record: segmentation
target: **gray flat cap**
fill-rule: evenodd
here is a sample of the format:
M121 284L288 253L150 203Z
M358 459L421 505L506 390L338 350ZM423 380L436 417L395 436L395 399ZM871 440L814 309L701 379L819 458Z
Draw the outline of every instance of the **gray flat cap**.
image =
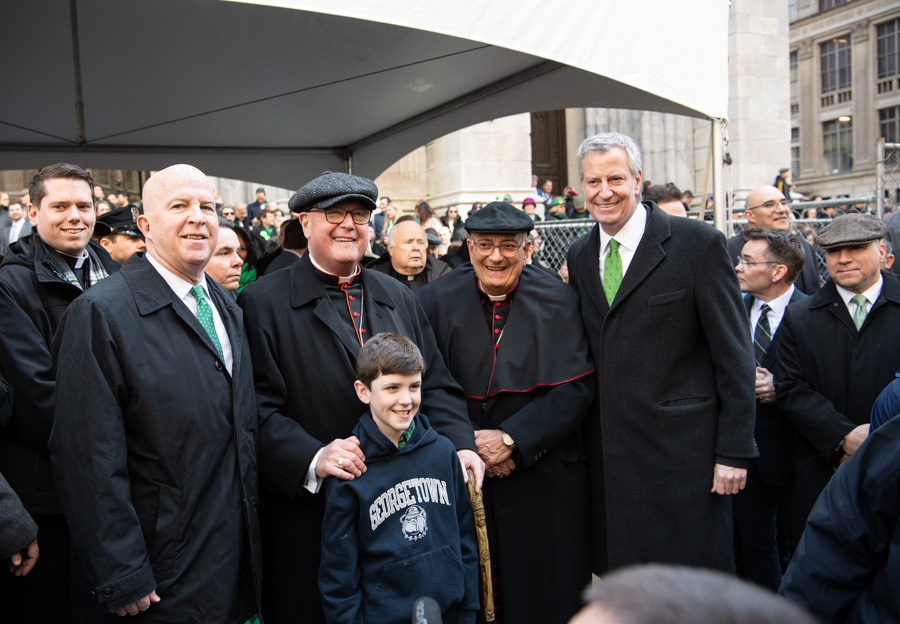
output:
M464 225L465 229L471 233L523 233L531 231L534 227L534 223L530 217L522 211L508 203L495 201L488 204L473 214L469 216Z
M326 172L304 185L292 196L288 203L291 212L298 213L304 212L314 209L325 209L345 200L355 200L370 210L375 210L378 193L377 186L371 180L349 174L337 172Z
M869 214L855 213L839 216L821 230L816 240L820 247L827 250L836 248L866 244L879 240L885 237L887 229L883 222L876 217Z

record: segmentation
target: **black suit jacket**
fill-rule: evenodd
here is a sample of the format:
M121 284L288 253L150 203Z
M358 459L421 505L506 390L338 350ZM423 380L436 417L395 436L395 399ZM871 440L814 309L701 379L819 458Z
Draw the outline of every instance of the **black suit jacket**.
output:
M792 484L793 464L793 439L795 431L793 425L776 403L762 403L756 400L756 414L755 437L760 455L755 461L757 469L766 483L787 486ZM768 349L761 363L761 367L771 372L774 371L778 355L778 349L782 334L780 323L778 328L773 335ZM809 297L795 288L790 300L791 304ZM755 297L747 295L743 301L749 317Z

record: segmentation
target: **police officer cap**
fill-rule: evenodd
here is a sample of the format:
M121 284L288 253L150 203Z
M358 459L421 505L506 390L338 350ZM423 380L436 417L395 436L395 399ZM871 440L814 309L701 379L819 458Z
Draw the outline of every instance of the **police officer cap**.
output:
M861 213L854 213L837 217L820 231L816 242L825 250L867 244L884 238L888 230L883 222L873 215Z
M136 225L136 218L140 214L137 208L131 207L121 207L106 213L97 218L95 228L95 235L102 237L114 234L121 234L134 237L144 237Z
M508 203L495 201L488 204L467 218L465 222L465 229L471 233L526 233L534 229L534 223L530 217L522 211Z
M378 193L377 187L371 180L349 174L338 172L326 172L304 185L292 196L288 203L291 212L298 213L304 212L314 209L325 209L344 201L351 200L357 201L369 210L375 210Z

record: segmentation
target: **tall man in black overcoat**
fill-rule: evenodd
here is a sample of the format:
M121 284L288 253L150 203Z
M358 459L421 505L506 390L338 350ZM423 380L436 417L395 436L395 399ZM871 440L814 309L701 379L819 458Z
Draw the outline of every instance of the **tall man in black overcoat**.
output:
M781 337L780 326L788 305L806 298L793 284L803 268L804 254L799 237L785 230L752 227L743 232L745 241L736 270L751 328L749 339L754 343L754 354L757 361L755 438L760 456L752 460L749 468L746 488L734 497L735 532L743 577L774 592L780 587L783 568L789 560L793 549L788 538L788 523L793 485L793 440L795 431L790 421L777 406L773 372Z
M0 470L38 525L43 553L40 567L23 579L0 574L0 603L5 617L13 621L64 622L69 619L69 538L52 474L47 446L53 421L55 381L50 344L68 304L119 267L91 238L95 223L91 174L74 164L59 163L42 168L29 183L29 218L35 222L33 233L11 244L0 269L0 372L10 387L11 412L0 419Z
M266 276L246 288L240 297L252 353L259 406L262 446L291 455L290 461L269 452L260 454L260 469L264 487L262 520L266 573L265 611L276 622L295 621L301 608L304 622L324 622L318 591L318 577L324 496L318 493L326 478L355 479L365 470L365 459L351 431L366 408L359 400L354 389L356 355L367 338L386 331L404 334L418 345L426 360L422 408L438 432L449 438L457 448L462 462L474 468L479 485L484 466L476 453L472 426L468 421L464 396L442 361L428 320L409 289L389 276L359 267L367 246L368 223L377 198L377 188L372 181L348 174L327 172L304 186L290 199L289 208L298 214L308 240L308 252L289 268Z
M577 436L577 429L592 403L596 382L586 334L578 314L578 291L543 271L525 264L527 233L535 227L530 217L507 202L493 202L474 214L466 223L471 261L416 293L431 323L445 363L465 391L479 454L486 461L485 509L496 579L494 584L496 612L500 622L567 622L580 607L580 592L590 579L589 516L587 469Z
M598 225L571 246L568 257L571 283L581 291L581 309L597 367L599 387L594 411L585 419L592 478L595 572L651 561L694 565L726 570L733 568L731 502L728 496L743 489L749 459L757 455L753 439L754 409L754 360L748 336L749 328L734 270L726 252L724 236L704 223L666 215L652 202L641 203L641 152L631 139L616 132L587 137L578 150L579 171L586 202Z
M873 215L849 214L838 217L819 232L818 242L826 252L826 264L832 280L813 296L789 307L782 324L782 336L775 376L778 404L799 431L794 448L795 484L791 518L792 539L799 541L813 505L839 465L851 456L867 436L873 403L881 391L893 378L900 364L900 283L879 268L886 250L881 240L887 231L885 225ZM862 308L852 298L862 296Z
M218 227L213 189L205 175L189 165L175 165L152 175L143 188L144 213L136 223L146 238L147 254L134 254L118 273L90 289L69 307L53 345L58 374L55 419L50 438L51 459L83 584L73 614L77 622L123 621L115 615L139 615L140 622L243 622L259 611L261 570L256 461L258 420L248 346L242 327L242 313L228 292L203 274L216 243Z

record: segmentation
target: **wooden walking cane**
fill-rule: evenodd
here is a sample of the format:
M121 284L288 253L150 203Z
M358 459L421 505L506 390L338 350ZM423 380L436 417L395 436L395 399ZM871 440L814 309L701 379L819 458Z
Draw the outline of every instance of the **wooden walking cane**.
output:
M492 581L490 554L482 493L475 491L475 478L472 470L467 468L468 476L468 489L474 516L478 546L480 586L485 622L495 622Z

